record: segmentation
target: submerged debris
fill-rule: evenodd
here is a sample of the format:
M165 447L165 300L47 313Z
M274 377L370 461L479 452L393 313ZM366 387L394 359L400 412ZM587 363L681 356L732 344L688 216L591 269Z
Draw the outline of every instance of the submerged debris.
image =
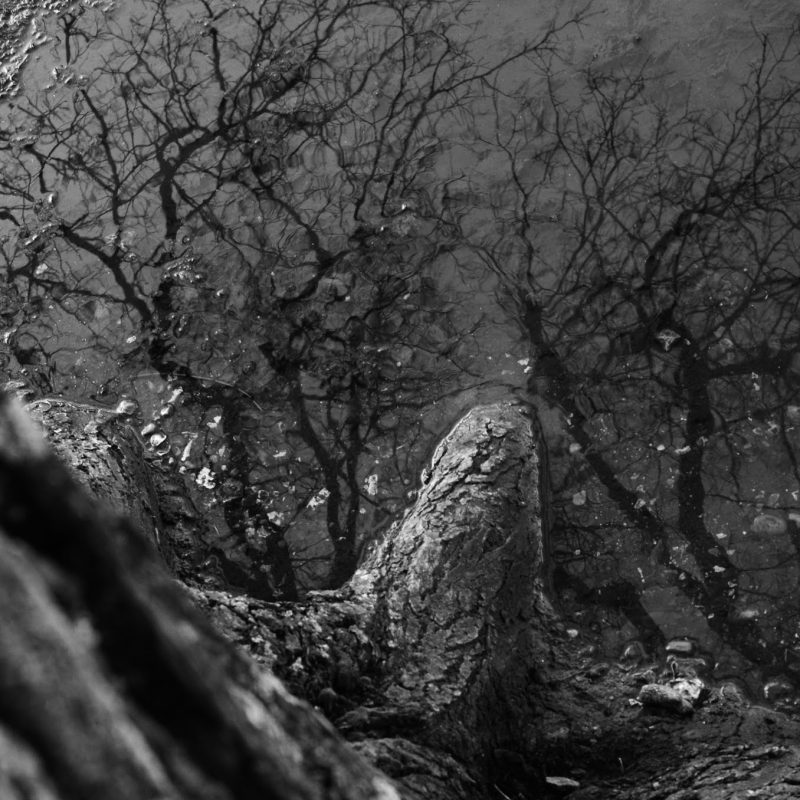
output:
M763 514L756 517L751 524L751 529L755 532L759 533L776 534L784 533L787 528L786 520L774 514Z

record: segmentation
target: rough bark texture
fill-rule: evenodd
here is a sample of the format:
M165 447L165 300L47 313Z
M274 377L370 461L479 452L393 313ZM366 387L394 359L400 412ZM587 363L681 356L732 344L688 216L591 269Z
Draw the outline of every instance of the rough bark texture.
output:
M175 555L174 521L185 540L187 515L158 516L160 478L152 485L135 436L106 426L90 407L55 404L36 408L54 443L87 485L123 510L130 505L144 534L112 511L95 505L45 447L19 407L5 398L0 405L0 797L15 800L187 798L546 798L550 797L693 800L797 797L800 793L800 725L776 711L751 704L734 685L714 686L693 714L678 716L636 703L642 685L673 678L663 663L630 665L597 662L592 630L566 629L543 596L540 465L536 428L521 408L503 403L474 410L458 423L437 450L415 505L370 553L348 586L293 604L266 603L243 595L185 587L163 568L163 559L188 569L191 560Z
M509 787L543 785L544 773L536 758L538 708L555 617L542 591L543 565L537 428L521 407L507 403L478 408L464 416L437 449L414 506L371 552L347 586L336 592L320 592L298 605L267 604L218 592L197 592L198 601L208 608L214 622L288 683L293 691L318 704L366 756L398 781L407 797L482 798L496 782Z
M93 504L48 449L20 408L5 398L0 409L0 611L0 758L10 798L132 798L397 798L388 781L344 744L331 725L285 690L279 681L226 642L192 604L185 589L166 572L150 542L125 520Z
M420 730L415 740L443 749L474 769L475 781L493 777L499 766L506 775L512 766L522 766L520 778L544 777L535 762L535 726L538 715L538 692L549 657L547 627L553 616L542 590L543 566L538 442L531 420L519 406L499 404L470 411L437 448L416 503L397 528L391 531L353 577L349 589L371 608L370 631L384 654L381 694L387 703L416 719Z
M112 511L129 518L133 526L153 542L170 571L184 579L190 579L201 559L200 545L203 522L193 503L181 476L154 472L154 468L147 460L143 441L124 415L100 406L55 399L45 399L30 403L26 408L31 417L46 431L48 443L77 480Z

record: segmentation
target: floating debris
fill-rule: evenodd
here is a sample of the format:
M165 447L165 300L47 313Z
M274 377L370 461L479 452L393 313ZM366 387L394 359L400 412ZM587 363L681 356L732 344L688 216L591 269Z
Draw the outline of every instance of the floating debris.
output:
M309 508L314 508L323 505L331 494L326 488L321 488L318 493L309 500L308 505Z
M669 641L666 646L665 650L667 654L678 655L684 655L689 656L694 653L694 644L691 640L684 638L677 638Z
M784 533L787 529L786 521L781 517L771 514L763 514L756 517L751 524L751 530L758 533L777 534Z
M191 450L195 441L196 441L198 434L190 434L189 439L182 452L180 458L181 461L184 462L188 460L191 454Z
M675 342L681 338L679 334L670 329L665 329L656 333L656 339L661 343L664 350L668 352Z
M148 442L151 447L157 448L161 445L166 441L167 437L163 432L157 432L150 435Z
M731 612L730 617L731 621L751 621L757 619L762 615L759 609L754 607L746 607L748 608L737 609Z
M124 398L123 397L114 409L114 413L121 416L129 416L135 413L138 408L138 403L132 399Z
M194 481L200 486L207 489L213 489L215 485L215 480L212 471L207 467L203 467L198 473Z

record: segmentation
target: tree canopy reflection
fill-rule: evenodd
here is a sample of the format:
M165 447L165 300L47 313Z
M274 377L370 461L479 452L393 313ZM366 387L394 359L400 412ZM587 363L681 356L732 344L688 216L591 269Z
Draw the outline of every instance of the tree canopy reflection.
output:
M437 403L480 381L509 382L550 421L558 517L553 546L558 587L624 610L645 638L661 642L669 622L658 605L693 612L717 642L755 662L799 675L798 614L790 592L800 573L798 244L798 34L757 39L761 53L727 111L659 100L654 70L587 70L578 95L568 88L554 24L536 41L482 62L466 4L352 0L224 3L146 0L109 19L84 14L61 17L57 66L45 87L29 87L12 104L0 138L5 158L0 176L6 371L42 393L138 398L153 449L215 492L207 560L220 579L265 597L292 597L305 585L339 586L349 575L372 532L405 504L438 425ZM499 322L531 359L529 383L485 371L498 346L491 325ZM508 67L523 64L531 81L519 91L507 81Z
M647 609L679 594L692 602L676 613L699 613L718 642L731 644L753 661L798 670L798 613L790 594L800 572L798 493L800 489L797 391L800 383L800 326L798 322L800 221L798 156L800 39L796 30L779 41L757 36L760 52L730 111L675 105L656 95L651 66L633 73L587 70L579 97L567 97L553 70L546 81L545 100L522 97L507 117L500 108L495 144L506 154L508 182L495 198L495 232L484 240L483 263L498 276L501 300L536 359L528 389L535 402L558 408L568 435L560 440L563 540L558 576L563 586L627 610L645 636L663 640L662 626L653 624Z
M106 19L86 14L62 16L57 53L61 61L42 90L29 89L14 101L2 138L3 250L10 336L7 369L21 371L37 392L99 397L129 392L140 398L152 446L216 489L231 536L212 547L211 560L227 579L263 596L294 596L298 565L335 586L350 576L367 531L405 503L434 423L421 412L471 378L470 333L479 321L458 310L461 233L443 198L452 170L439 158L495 89L493 81L511 61L536 61L555 32L484 64L464 46L471 36L464 6L442 3L291 0L241 3L147 0ZM308 544L320 522L324 510L324 541Z

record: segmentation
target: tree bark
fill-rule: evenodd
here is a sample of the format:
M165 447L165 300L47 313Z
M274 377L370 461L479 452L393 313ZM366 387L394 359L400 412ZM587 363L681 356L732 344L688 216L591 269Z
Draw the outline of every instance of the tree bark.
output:
M587 657L591 632L564 628L545 597L540 450L537 427L520 406L499 403L468 412L437 448L414 507L368 553L352 580L340 590L314 593L301 603L268 603L245 595L187 587L165 570L164 561L176 563L170 522L158 516L159 491L149 480L135 436L128 451L89 406L34 408L75 473L122 510L130 503L141 530L108 506L92 501L47 446L15 400L0 400L0 796L14 800L309 798L434 798L548 798L552 796L726 800L767 786L768 796L789 799L800 782L799 726L777 712L749 705L730 688L715 689L693 716L678 719L635 703L641 683L654 680L656 666L636 670Z
M132 444L99 433L106 422L91 408L58 402L33 407L73 470L110 502L101 507L89 500L11 399L1 407L0 479L4 612L0 714L9 748L27 748L29 762L49 781L47 791L57 797L262 797L393 797L397 790L349 747L317 712L293 699L277 680L223 640L159 562L175 560L164 540L154 492ZM537 462L533 426L517 406L501 405L472 411L441 444L415 507L372 553L348 586L295 607L194 589L194 595L230 636L237 627L228 617L244 604L262 623L247 630L252 650L302 694L322 705L371 760L403 771L408 796L482 797L500 750L525 751L537 668L544 656L536 640L537 615L550 613L540 591L541 551ZM139 528L109 509L130 507ZM507 710L501 726L494 724L498 704Z
M491 785L540 787L545 777L536 757L540 698L553 635L554 614L542 591L543 573L538 430L520 406L502 404L474 409L463 418L437 448L414 506L368 555L350 582L338 592L317 592L300 604L268 604L219 592L195 592L217 625L287 683L293 692L322 707L358 750L396 779L406 797L465 798L487 796Z
M0 614L0 762L10 798L64 798L89 800L161 798L395 798L399 796L388 780L353 752L322 717L291 696L279 681L223 639L193 604L184 588L166 571L153 544L124 517L92 502L50 450L16 402L4 397L0 406Z

